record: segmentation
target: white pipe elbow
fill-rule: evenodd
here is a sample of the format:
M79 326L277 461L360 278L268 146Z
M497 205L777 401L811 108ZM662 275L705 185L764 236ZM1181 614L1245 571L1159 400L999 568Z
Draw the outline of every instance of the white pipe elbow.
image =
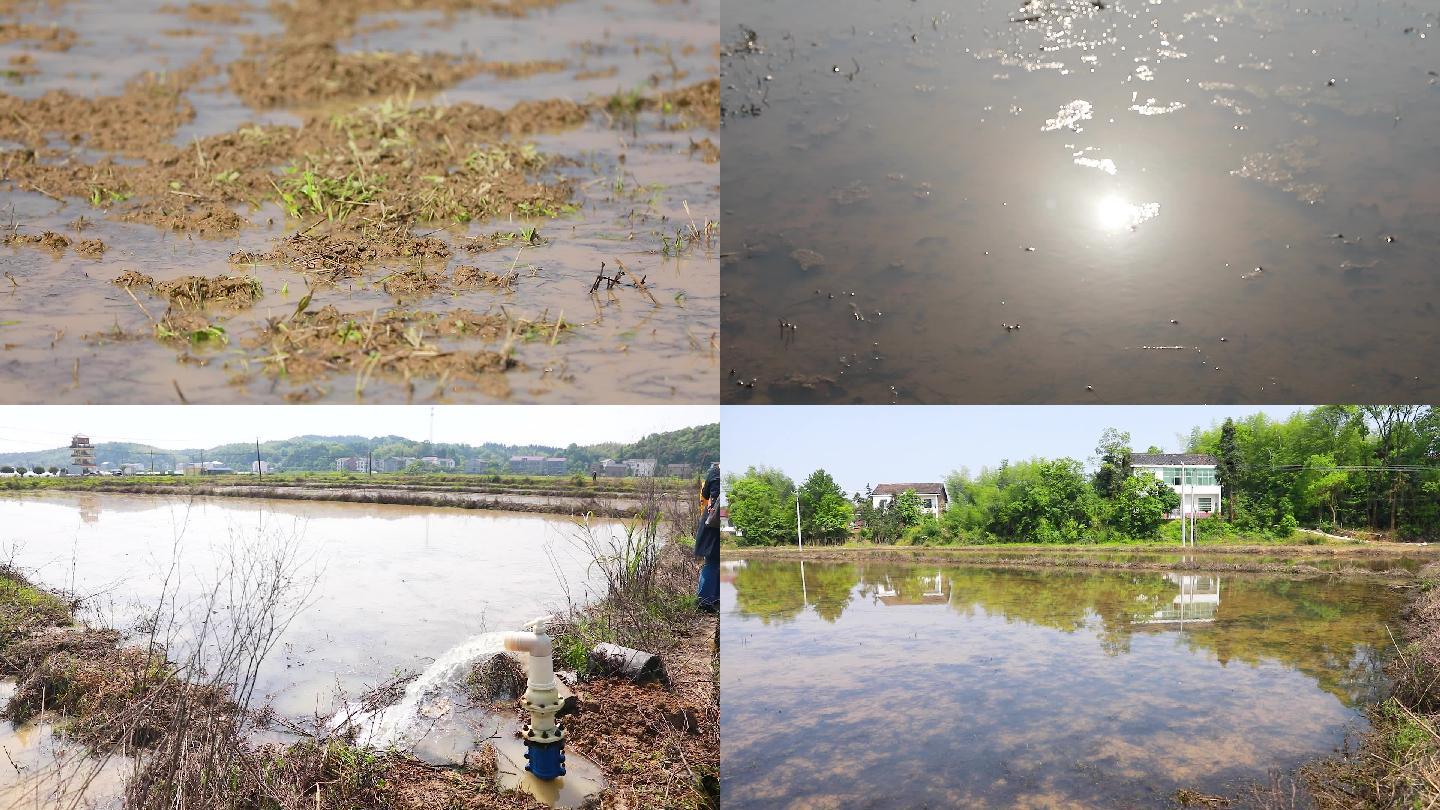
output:
M503 638L503 645L506 650L512 652L523 652L533 656L549 659L553 654L553 645L549 635L526 632L506 632Z

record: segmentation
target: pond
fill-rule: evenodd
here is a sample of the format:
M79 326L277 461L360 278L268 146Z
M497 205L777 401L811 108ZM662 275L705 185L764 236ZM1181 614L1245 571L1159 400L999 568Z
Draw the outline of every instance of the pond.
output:
M1403 593L1371 578L1292 578L1264 575L1036 570L884 563L827 563L754 560L727 562L722 580L722 790L727 807L1156 807L1182 788L1229 796L1333 751L1365 726L1363 707L1387 688L1381 670Z
M1431 134L1440 123L1440 15L1419 3L1162 2L1135 0L986 0L970 4L836 0L815 15L811 4L736 0L725 5L723 79L726 134L721 168L726 222L722 254L725 397L730 402L1266 402L1411 399L1438 391L1426 352L1436 336L1434 253L1440 244L1434 188L1440 177Z
M0 524L25 527L23 534L11 534L8 555L42 585L76 592L90 605L81 619L129 631L154 611L168 572L179 583L181 605L194 604L232 557L232 548L270 550L278 542L295 541L300 579L314 582L313 591L260 671L258 692L283 716L304 716L337 706L337 688L351 697L390 678L398 670L422 671L441 654L485 632L519 629L524 622L565 605L567 597L583 603L592 595L588 560L573 541L577 527L572 517L404 506L216 498L181 499L136 495L56 494L0 499ZM599 520L591 523L601 538L621 531L618 521Z

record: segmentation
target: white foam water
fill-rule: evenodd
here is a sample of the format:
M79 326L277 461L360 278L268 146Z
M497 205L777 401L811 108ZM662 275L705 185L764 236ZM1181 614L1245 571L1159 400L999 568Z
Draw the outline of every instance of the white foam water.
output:
M492 632L475 636L446 651L406 688L404 695L397 703L377 711L369 712L352 710L349 714L348 723L357 727L357 744L378 748L411 747L432 731L437 724L449 714L453 701L447 703L449 695L459 692L462 682L475 663L503 650L503 632Z

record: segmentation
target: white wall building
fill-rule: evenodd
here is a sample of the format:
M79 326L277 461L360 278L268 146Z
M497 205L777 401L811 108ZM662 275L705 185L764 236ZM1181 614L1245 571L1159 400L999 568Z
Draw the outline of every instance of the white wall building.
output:
M1168 517L1175 518L1195 512L1201 518L1220 511L1222 502L1222 489L1216 478L1217 461L1214 456L1199 454L1146 454L1136 453L1131 455L1131 465L1134 473L1152 475L1169 484L1182 498L1181 509L1172 512Z
M943 483L901 483L897 484L878 484L870 492L872 507L878 509L894 500L896 496L908 490L914 490L919 498L923 512L933 517L938 517L948 506L948 493Z

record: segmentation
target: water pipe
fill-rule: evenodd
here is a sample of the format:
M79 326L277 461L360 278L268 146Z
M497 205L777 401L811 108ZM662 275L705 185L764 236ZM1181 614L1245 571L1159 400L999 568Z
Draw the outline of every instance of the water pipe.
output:
M504 634L503 643L506 651L527 653L529 657L527 687L520 704L530 714L530 721L522 731L526 747L527 770L539 779L549 781L565 775L564 731L555 718L563 705L553 673L553 644L545 629L549 616L535 619L525 625L527 632L509 632Z

